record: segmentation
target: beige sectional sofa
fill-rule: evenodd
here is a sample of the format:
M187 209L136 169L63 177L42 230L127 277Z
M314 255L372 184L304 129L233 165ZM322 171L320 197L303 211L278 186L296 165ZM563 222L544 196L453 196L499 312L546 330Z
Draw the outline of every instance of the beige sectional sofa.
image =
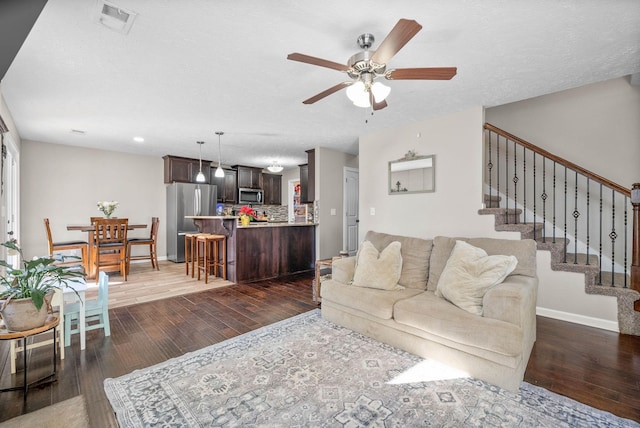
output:
M356 267L356 256L333 261L331 279L321 282L322 316L330 321L420 356L437 360L467 373L471 376L512 391L519 389L536 336L536 317L535 313L538 281L536 271L536 246L533 240L511 240L484 238L460 238L438 237L431 240L370 232L364 237L380 252L392 242L400 241L402 264L398 289L387 290L351 285ZM439 279L458 240L466 242L485 251L489 255L514 255L517 259L517 266L504 281L488 289L482 298L482 315L471 313L435 294Z

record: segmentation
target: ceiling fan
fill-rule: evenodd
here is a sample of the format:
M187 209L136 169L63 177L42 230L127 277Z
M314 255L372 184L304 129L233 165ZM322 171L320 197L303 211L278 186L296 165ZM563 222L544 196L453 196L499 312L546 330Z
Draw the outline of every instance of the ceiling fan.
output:
M371 107L375 110L379 110L388 106L385 100L390 91L389 87L375 80L382 77L388 80L449 80L455 76L457 71L457 67L403 68L387 70L387 62L401 49L421 30L422 26L414 20L400 19L376 50L369 50L375 40L373 35L367 33L360 35L357 40L358 44L363 51L355 54L348 61L346 65L299 53L288 54L287 59L329 68L344 72L352 79L338 84L303 101L304 104L312 104L342 89L347 87L347 96L359 107Z

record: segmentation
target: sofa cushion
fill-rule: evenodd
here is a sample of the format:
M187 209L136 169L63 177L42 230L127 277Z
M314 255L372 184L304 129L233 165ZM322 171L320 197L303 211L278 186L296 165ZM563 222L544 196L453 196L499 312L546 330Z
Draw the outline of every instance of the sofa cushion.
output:
M426 289L429 267L429 263L431 252L432 240L381 233L373 231L369 231L365 236L365 240L370 242L380 251L392 242L397 241L401 243L401 253L403 261L401 273L398 283L402 286L409 288L422 290Z
M402 266L401 244L395 240L380 252L368 241L364 241L361 245L357 253L356 264L353 281L353 286L366 287L387 290L392 290L397 288Z
M488 255L513 255L518 259L518 263L511 275L523 275L531 277L536 277L536 253L537 247L535 241L529 239L521 240L513 240L489 238L454 238L438 236L433 239L433 247L431 254L429 265L429 273L427 289L431 291L435 291L441 274L454 247L457 240L461 240L486 251Z
M450 256L440 277L435 294L436 296L443 297L460 308L476 315L483 315L483 297L490 288L502 282L516 268L517 260L515 256L497 255L489 256L486 252L463 241L458 240Z
M385 290L351 286L332 280L328 280L322 282L321 295L323 301L328 300L350 308L358 310L382 319L391 319L393 315L393 310L394 304L400 300L412 297L424 291L415 289Z
M442 298L436 296L431 292L427 291L409 299L398 301L394 308L394 318L396 322L421 330L433 335L441 337L451 343L458 343L461 349L468 347L483 351L476 353L486 356L495 353L509 357L517 356L522 353L523 330L516 325L498 320L476 316L459 308Z

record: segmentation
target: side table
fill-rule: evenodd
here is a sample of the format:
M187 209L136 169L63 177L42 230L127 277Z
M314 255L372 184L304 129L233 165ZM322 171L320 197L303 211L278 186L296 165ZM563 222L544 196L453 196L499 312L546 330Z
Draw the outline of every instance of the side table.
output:
M319 304L321 303L320 291L321 287L321 270L331 269L332 262L337 259L339 259L342 257L336 256L334 258L328 259L317 260L315 264L315 275L312 286L313 292L313 301Z
M23 399L26 400L29 387L45 383L45 381L52 382L56 381L57 367L57 344L55 339L57 333L56 329L59 324L59 318L50 316L42 327L38 327L30 330L17 332L11 332L5 329L0 329L0 340L11 340L22 339L23 351L23 361L24 365L23 372L23 385L4 389L0 389L0 392L13 391L23 389ZM34 381L28 383L27 346L27 338L53 329L54 340L52 341L53 355L52 363L53 367L52 373Z

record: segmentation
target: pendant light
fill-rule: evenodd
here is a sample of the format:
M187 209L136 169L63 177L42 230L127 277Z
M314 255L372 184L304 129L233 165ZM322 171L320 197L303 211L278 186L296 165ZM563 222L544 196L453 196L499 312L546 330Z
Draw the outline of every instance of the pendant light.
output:
M206 178L202 171L202 146L204 143L204 141L199 141L196 143L200 146L199 167L199 171L197 175L195 180L199 183L203 183L206 182Z
M215 172L215 177L221 178L225 176L224 170L221 167L221 137L224 133L225 132L218 131L214 134L218 135L219 143L219 159L218 166Z

